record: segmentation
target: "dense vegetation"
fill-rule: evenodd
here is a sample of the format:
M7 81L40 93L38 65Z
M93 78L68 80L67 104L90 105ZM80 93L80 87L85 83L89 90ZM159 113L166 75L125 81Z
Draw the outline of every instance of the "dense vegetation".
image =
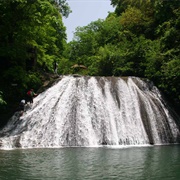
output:
M43 84L43 75L49 73L53 73L53 62L57 61L59 65L58 72L60 74L80 73L85 75L118 76L137 76L150 79L158 86L175 106L178 110L180 106L180 34L180 0L111 0L112 5L115 7L115 12L109 14L105 20L100 19L86 26L77 28L72 42L66 43L66 37L65 28L62 21L62 16L68 17L68 14L71 12L66 0L0 0L0 73L1 77L0 82L0 112L9 112L10 106L21 99L28 88L33 87L36 91ZM87 69L70 67L75 64L81 64L87 67Z
M23 98L28 88L34 88L36 91L42 84L41 76L45 72L51 72L53 68L53 62L56 60L60 60L65 49L66 43L66 37L65 28L62 21L62 16L67 17L70 12L70 9L65 0L0 0L0 75L1 76L0 83L0 105L1 103L0 111L5 114L12 109L11 105L16 107L22 97Z
M113 6L115 6L115 12L109 14L106 20L97 20L84 27L78 27L75 33L74 40L68 44L69 52L68 60L72 62L82 64L88 67L88 71L84 71L83 74L109 76L136 76L148 78L154 82L164 93L175 106L176 103L176 109L180 108L180 1L176 0L111 0Z

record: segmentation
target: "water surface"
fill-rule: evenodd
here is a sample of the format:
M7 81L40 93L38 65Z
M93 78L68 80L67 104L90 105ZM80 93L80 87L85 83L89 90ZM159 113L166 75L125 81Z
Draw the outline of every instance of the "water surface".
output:
M144 147L122 148L123 149L102 147L98 148L68 148L46 149L28 149L4 150L0 150L0 179L3 180L50 180L48 179L61 180L65 179L74 180L102 180L106 179L131 180L129 179L138 180L161 180L159 179L168 180L180 180L180 145L174 145L172 146L160 146Z

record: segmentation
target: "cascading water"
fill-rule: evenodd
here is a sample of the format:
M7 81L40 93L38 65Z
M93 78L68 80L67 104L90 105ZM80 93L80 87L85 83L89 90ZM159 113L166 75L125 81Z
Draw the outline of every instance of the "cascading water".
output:
M54 85L36 97L31 108L27 110L25 114L19 118L15 115L10 119L8 123L0 132L0 148L13 148L20 147L24 148L43 147L80 146L118 145L141 145L156 144L179 143L180 139L179 117L174 118L168 109L157 88L152 83L143 81L139 78L133 77L122 78L118 77L81 77L65 76Z

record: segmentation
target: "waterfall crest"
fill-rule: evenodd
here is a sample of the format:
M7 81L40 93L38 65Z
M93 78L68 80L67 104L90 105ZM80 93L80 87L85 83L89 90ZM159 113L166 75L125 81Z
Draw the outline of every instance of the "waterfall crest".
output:
M54 85L36 97L31 108L27 110L25 114L19 118L15 115L10 119L8 123L0 132L0 148L13 148L20 147L24 148L45 147L78 146L120 145L142 145L155 144L180 143L180 120L178 116L174 117L172 113L167 107L159 91L151 82L142 80L136 77L128 77L124 78L118 77L89 77L84 76L80 77L65 76Z

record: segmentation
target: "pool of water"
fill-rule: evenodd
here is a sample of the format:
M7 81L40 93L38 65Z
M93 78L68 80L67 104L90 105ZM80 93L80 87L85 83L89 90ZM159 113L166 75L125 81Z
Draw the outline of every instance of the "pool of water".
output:
M48 180L52 179L57 180L95 180L115 179L120 180L169 180L180 180L180 145L174 145L172 146L162 146L142 147L120 148L107 147L91 148L68 148L46 149L27 149L5 150L0 150L0 180Z

